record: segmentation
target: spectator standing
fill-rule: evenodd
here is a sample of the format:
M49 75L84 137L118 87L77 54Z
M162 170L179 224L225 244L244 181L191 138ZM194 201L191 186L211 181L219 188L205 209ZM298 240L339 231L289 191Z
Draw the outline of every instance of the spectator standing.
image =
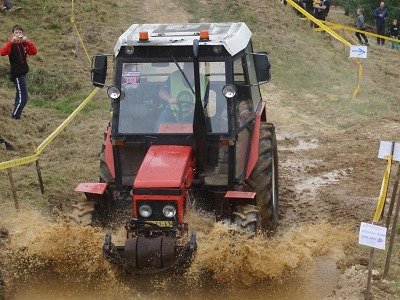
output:
M398 41L398 27L397 23L398 23L397 19L393 19L392 24L390 28L390 34L391 38L397 39ZM395 47L398 51L398 44L400 43L392 41L392 47L390 48L395 49Z
M357 10L357 18L356 25L357 29L365 31L366 27L365 24L365 20L363 15L364 9L360 8L358 9ZM368 46L368 40L365 34L364 33L356 32L355 34L358 39L360 43ZM363 43L362 39L363 37L364 41Z
M27 63L27 55L37 55L37 47L24 35L22 27L19 25L15 25L12 30L11 40L6 43L0 51L0 55L3 56L8 55L10 63L10 80L14 83L16 90L15 102L12 114L12 119L20 119L22 111L26 104L28 99L28 96L26 80L26 75L29 71L29 67Z
M322 21L325 21L330 9L330 4L329 0L321 0L313 3L315 4L313 5L314 9L314 17ZM314 28L318 28L319 26L315 24Z
M385 36L385 24L386 20L388 17L388 11L385 7L385 6L384 1L380 2L380 6L374 10L374 16L376 24L376 30L378 35ZM384 45L385 43L385 39L383 38L379 38L378 36L377 40L377 44L380 45Z
M313 13L313 0L304 0L305 8L305 9L308 13L312 15Z

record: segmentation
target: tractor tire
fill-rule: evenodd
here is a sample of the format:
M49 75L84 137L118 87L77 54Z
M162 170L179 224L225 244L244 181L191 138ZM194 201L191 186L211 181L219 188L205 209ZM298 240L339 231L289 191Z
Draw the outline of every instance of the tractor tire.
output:
M74 204L71 205L71 211L69 215L68 215L70 222L71 223L75 225L84 226L91 225L93 221L93 212L95 208L95 202L91 201L81 200L83 201L78 201Z
M259 146L259 155L258 160L252 172L246 182L248 191L256 192L256 206L258 207L259 211L257 215L257 219L255 232L262 230L270 233L274 231L278 225L279 213L278 176L278 164L277 145L274 126L270 123L262 122L260 127ZM249 222L248 230L253 230L253 222Z
M236 207L236 211L234 213L233 211L234 219L234 224L236 224L239 229L246 232L247 231L251 233L255 233L257 232L257 228L259 228L260 224L259 225L260 218L258 218L259 212L260 212L259 207L253 205L247 204L245 205Z

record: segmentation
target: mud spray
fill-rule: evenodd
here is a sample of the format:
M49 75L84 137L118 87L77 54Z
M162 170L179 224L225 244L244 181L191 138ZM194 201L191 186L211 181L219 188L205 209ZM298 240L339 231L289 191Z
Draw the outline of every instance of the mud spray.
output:
M323 223L292 229L272 239L261 237L251 238L229 231L221 224L213 222L213 217L203 212L192 212L189 217L192 228L197 232L199 247L195 258L189 269L179 275L137 276L129 276L104 260L101 250L104 236L104 230L91 227L73 227L65 223L52 223L33 211L8 216L2 219L1 226L8 229L8 237L3 239L1 251L2 271L5 283L5 299L116 299L123 297L145 299L181 299L189 297L193 299L219 299L227 297L231 299L241 299L251 297L255 299L264 299L268 294L268 299L294 299L305 298L320 299L328 295L333 289L338 276L334 262L342 256L342 247L355 238L346 229ZM122 236L123 231L115 233Z

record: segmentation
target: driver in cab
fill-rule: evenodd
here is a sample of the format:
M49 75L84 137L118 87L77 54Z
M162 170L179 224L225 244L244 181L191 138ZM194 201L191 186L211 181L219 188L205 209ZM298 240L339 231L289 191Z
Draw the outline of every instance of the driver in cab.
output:
M162 88L160 89L159 94L160 98L166 101L159 118L159 124L164 123L192 123L195 100L195 93L194 72L192 63L186 62L181 70L174 71L169 77ZM205 107L207 104L209 89L209 81L202 73L200 77L201 96Z

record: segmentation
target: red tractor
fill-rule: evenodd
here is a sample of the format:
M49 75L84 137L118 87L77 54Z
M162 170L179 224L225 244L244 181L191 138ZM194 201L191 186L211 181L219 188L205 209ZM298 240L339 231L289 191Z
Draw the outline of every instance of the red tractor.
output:
M108 86L107 93L111 100L112 116L108 126L100 156L100 183L81 183L76 190L85 193L89 201L99 204L106 202L130 200L132 204L131 218L126 222L126 241L124 246L113 245L110 232L106 234L103 250L107 259L122 266L132 272L166 269L174 267L189 260L197 246L195 233L190 231L185 217L189 207L189 195L195 195L204 206L214 212L217 220L235 224L241 229L253 232L274 230L278 222L278 168L277 149L274 126L266 120L266 104L261 95L259 85L270 81L270 65L267 52L253 52L250 29L243 23L208 23L204 24L134 24L118 38L113 55L96 55L92 61L92 81L95 87ZM113 56L113 84L106 84L107 56Z

